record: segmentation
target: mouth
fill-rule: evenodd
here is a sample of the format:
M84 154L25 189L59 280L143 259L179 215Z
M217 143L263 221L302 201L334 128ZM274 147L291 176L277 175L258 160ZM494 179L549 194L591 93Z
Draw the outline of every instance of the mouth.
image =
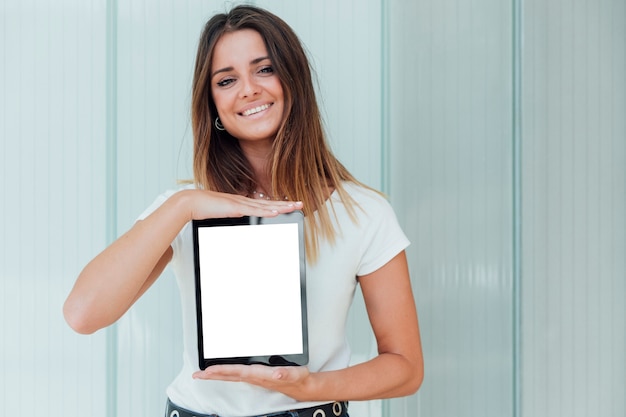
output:
M270 103L262 105L243 111L241 114L243 116L249 116L263 111L269 108L269 107L273 104Z

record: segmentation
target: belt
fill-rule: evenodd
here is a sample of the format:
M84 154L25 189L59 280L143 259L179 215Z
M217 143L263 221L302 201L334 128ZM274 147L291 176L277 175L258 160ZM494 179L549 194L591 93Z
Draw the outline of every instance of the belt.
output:
M264 414L254 417L348 417L347 410L348 406L348 402L334 402L313 407L266 414ZM168 399L166 406L166 412L165 417L220 417L215 414L198 414L180 407L174 404Z

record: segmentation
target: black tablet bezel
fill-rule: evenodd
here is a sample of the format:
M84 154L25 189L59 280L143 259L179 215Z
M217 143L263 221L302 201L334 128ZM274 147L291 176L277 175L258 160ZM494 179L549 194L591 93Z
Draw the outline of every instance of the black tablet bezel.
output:
M197 337L198 364L201 370L211 365L226 364L261 364L271 366L299 366L308 364L308 334L306 292L306 267L304 229L304 215L300 210L271 217L246 216L238 218L225 218L198 220L192 221L194 257L195 291L197 326ZM199 258L198 229L203 227L226 226L259 226L273 224L283 224L286 223L297 224L298 228L300 279L300 298L302 325L302 342L303 352L298 354L282 354L278 353L270 356L253 356L209 358L204 358L204 340L203 329L201 279Z

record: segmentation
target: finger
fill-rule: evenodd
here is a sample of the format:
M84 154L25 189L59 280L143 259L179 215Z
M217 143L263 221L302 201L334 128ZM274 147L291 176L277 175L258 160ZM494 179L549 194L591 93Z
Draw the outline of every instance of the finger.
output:
M251 202L244 203L242 209L243 215L257 215L261 217L272 217L282 213L287 213L301 209L303 205L302 202L277 202L273 203L269 202L259 202L254 200Z
M273 371L271 377L272 380L279 380L285 382L295 382L305 376L308 371L307 367L292 366L294 367L281 367L273 368Z
M242 377L234 374L228 374L222 373L208 368L203 371L198 371L192 374L192 378L196 379L213 380L232 381L236 382L241 381Z
M259 365L214 365L203 371L195 372L194 377L205 379L216 379L228 381L252 381L271 380L276 379L274 375L275 368Z
M204 379L236 380L237 381L245 378L245 374L246 370L242 365L214 365L209 367L208 367L203 371L199 371L193 374L195 378L196 377Z
M241 197L243 200L242 201L261 207L291 207L295 205L301 205L302 203L301 201L279 200L271 200L257 199L246 197Z

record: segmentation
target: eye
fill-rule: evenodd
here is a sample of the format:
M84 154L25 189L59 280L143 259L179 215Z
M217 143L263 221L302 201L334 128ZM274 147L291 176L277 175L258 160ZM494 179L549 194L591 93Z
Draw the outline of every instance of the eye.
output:
M217 82L216 85L219 87L226 87L234 82L236 80L233 78L226 78Z
M270 74L274 73L274 70L272 66L268 65L266 66L264 66L259 69L259 73L264 74Z

